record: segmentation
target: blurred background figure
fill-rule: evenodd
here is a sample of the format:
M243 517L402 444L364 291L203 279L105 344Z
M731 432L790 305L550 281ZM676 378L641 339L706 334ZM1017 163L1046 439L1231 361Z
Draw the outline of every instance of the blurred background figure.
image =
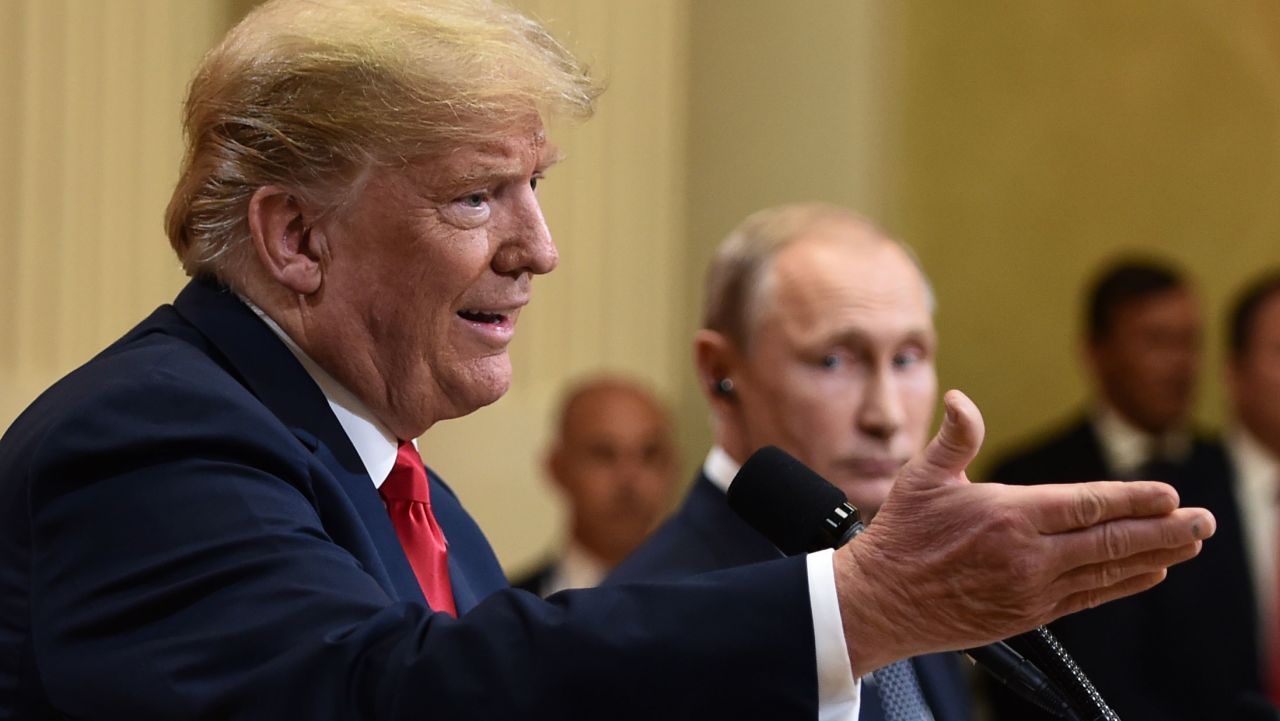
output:
M1186 462L1198 448L1188 424L1201 361L1201 317L1197 297L1186 280L1170 266L1154 261L1124 260L1108 268L1099 276L1087 297L1084 356L1094 393L1093 405L1062 430L997 463L992 479L1009 482L1040 483L1090 479L1166 477Z
M1202 320L1197 295L1181 272L1160 261L1125 259L1108 266L1092 285L1087 298L1083 356L1093 389L1092 404L1064 428L996 463L991 480L1025 484L1111 479L1156 479L1174 484L1185 502L1211 507L1219 522L1219 533L1201 556L1185 568L1172 571L1167 582L1151 592L1064 618L1050 625L1106 699L1125 721L1235 719L1240 698L1259 689L1253 606L1228 462L1220 444L1195 435L1190 419L1201 362ZM993 685L989 690L997 721L1030 721L1052 718Z
M532 571L513 578L512 585L546 596L564 589L593 587L645 539L669 509L677 486L677 467L672 425L668 410L647 388L622 377L602 376L582 381L567 392L559 413L557 433L545 461L548 478L562 496L567 514L566 540L556 556Z
M845 208L817 202L772 207L749 216L723 241L707 273L703 325L693 340L698 379L712 410L714 443L687 497L678 512L608 578L610 582L673 580L704 572L775 559L781 552L731 510L725 494L741 463L766 444L781 447L839 487L866 521L872 520L888 494L899 468L926 444L937 400L933 292L912 252L867 221ZM883 721L887 716L880 693L888 688L908 689L935 721L967 721L973 712L966 681L954 653L922 655L873 672L861 697L861 721Z
M1254 595L1260 654L1266 681L1266 690L1272 704L1280 708L1280 589L1277 585L1280 537L1280 355L1280 269L1270 271L1243 290L1229 315L1226 377L1232 415L1227 437L1227 447L1235 474L1235 499L1240 510L1241 534L1249 562L1248 570Z

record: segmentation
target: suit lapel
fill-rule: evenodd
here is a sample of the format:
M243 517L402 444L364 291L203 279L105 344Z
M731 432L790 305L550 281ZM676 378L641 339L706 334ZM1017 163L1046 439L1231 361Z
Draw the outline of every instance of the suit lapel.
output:
M916 671L924 695L934 715L936 721L968 721L971 717L972 700L969 691L968 682L954 652L913 657L912 663Z
M724 493L701 473L691 490L684 510L690 524L702 537L724 567L744 565L782 557L781 552L771 543L736 514L728 504Z
M393 597L403 600L424 600L421 590L404 554L381 499L354 447L331 410L323 394L294 356L267 325L231 292L210 282L197 280L190 282L173 303L177 312L200 331L219 352L243 384L313 452L317 459L337 479L361 519L377 551L386 572L379 580Z
M491 547L472 517L467 513L454 493L436 474L428 469L433 513L448 542L448 560L455 604L460 613L464 613L492 593L508 587L507 579Z

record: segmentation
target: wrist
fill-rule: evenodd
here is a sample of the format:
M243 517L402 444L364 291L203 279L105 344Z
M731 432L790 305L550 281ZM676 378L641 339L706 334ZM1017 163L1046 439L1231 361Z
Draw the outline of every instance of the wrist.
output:
M864 534L840 549L833 557L835 581L844 635L854 676L859 677L895 661L915 655L909 647L910 637L914 635L909 622L899 617L909 602L897 588L891 566Z

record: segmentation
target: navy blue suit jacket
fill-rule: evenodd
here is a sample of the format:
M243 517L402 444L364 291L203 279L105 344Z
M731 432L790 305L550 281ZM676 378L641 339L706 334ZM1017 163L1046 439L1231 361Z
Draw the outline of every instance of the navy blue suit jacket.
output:
M1049 625L1120 717L1128 721L1234 721L1245 716L1237 705L1262 693L1253 593L1238 511L1232 490L1233 476L1221 445L1197 439L1186 462L1163 470L1160 479L1177 488L1183 506L1207 507L1217 518L1217 532L1195 559L1171 568L1165 581L1149 591L1059 619ZM1021 484L1056 483L1106 479L1109 474L1093 424L1083 417L1039 443L1002 461L992 473L992 481ZM998 721L1049 721L1052 717L995 687L991 688L992 705Z
M608 584L641 581L671 581L714 570L746 565L779 558L781 552L735 513L728 504L725 494L701 474L695 482L681 508L644 544L617 567L607 580ZM911 659L936 721L967 721L972 718L972 704L966 680L956 654L931 654ZM864 687L860 721L883 721L883 711L874 693L867 693Z
M546 602L507 586L485 538L448 489L432 474L432 504L449 543L451 578L461 618L429 611L370 478L321 393L286 347L245 305L225 290L198 280L119 341L51 388L0 439L0 718L203 719L403 719L741 718L812 718L816 693L806 572L799 558L703 579L698 583L568 592Z

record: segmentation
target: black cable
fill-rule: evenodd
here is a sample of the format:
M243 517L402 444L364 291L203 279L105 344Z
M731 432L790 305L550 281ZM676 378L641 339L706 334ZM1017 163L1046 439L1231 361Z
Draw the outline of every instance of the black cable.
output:
M1072 710L1081 721L1120 721L1118 714L1108 706L1100 694L1059 641L1043 626L1005 640L1006 643L1045 673L1058 689L1062 690Z

